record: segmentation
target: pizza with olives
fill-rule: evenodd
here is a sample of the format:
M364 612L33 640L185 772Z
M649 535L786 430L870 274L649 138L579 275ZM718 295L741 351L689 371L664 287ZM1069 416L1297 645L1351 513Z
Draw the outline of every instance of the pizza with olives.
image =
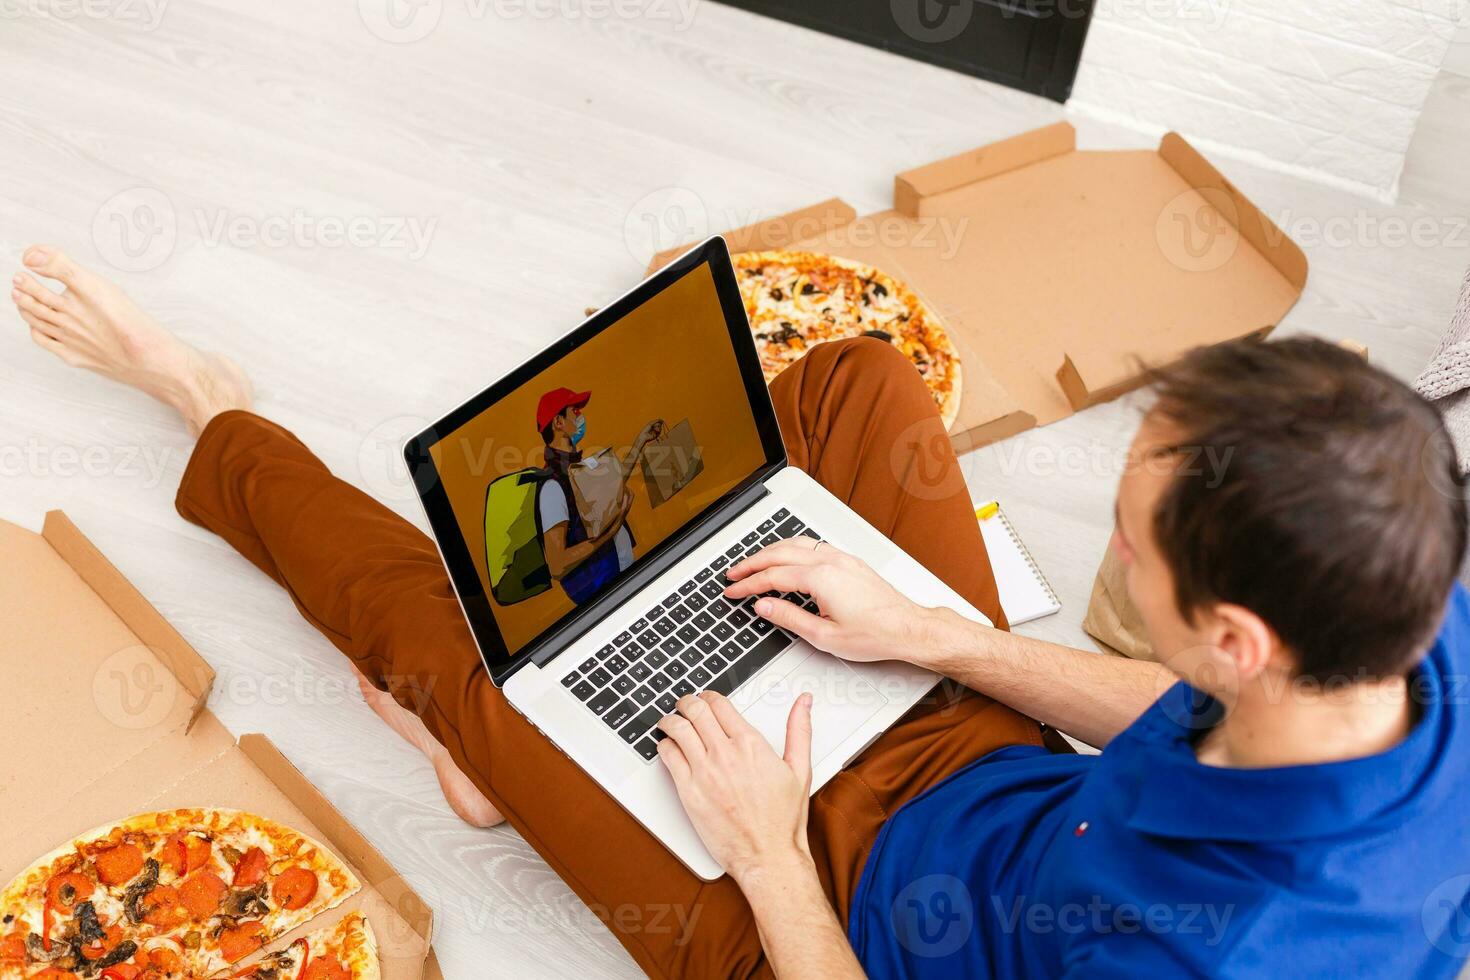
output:
M81 835L35 862L0 891L0 979L61 980L72 977L108 980L161 980L228 975L234 965L269 945L276 938L339 904L362 887L349 868L317 841L263 817L232 809L190 808L137 815Z
M914 364L930 391L947 429L958 417L961 393L961 358L939 318L908 286L879 270L838 257L806 252L778 251L744 252L733 256L745 308L758 347L762 368L768 382L812 347L823 342L861 336L873 337L893 345Z
M350 913L334 926L319 930L297 939L284 949L264 956L249 969L231 975L250 980L380 980L380 970L375 937L367 920L361 913Z

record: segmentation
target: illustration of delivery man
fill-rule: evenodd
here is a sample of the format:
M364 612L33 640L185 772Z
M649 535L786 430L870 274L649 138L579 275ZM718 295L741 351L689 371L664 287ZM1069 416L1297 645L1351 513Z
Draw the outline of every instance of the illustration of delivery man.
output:
M546 392L538 403L536 423L545 444L544 460L551 477L541 483L537 493L537 506L547 567L572 601L580 605L598 594L600 590L633 563L635 541L625 521L634 498L625 483L646 447L663 432L664 422L660 419L651 420L642 428L626 456L621 461L623 489L621 504L614 517L598 536L589 538L576 506L569 469L583 459L581 445L587 432L587 417L584 411L591 398L591 391L576 392L564 387Z

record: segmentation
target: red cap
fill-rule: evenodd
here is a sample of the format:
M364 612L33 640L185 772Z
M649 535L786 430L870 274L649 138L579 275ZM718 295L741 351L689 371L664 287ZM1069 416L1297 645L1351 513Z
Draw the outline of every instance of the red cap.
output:
M582 408L590 401L591 391L577 393L563 387L549 391L542 396L539 402L536 415L537 430L542 431L556 417L570 407Z

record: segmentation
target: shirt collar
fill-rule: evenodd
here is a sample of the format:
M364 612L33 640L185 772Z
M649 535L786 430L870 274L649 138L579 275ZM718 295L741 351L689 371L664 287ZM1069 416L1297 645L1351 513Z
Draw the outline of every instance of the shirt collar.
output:
M1451 711L1442 703L1444 655L1441 641L1411 676L1410 689L1421 702L1419 719L1404 741L1378 755L1335 763L1264 769L1237 769L1202 765L1195 757L1194 742L1202 729L1215 725L1223 713L1218 703L1181 682L1167 692L1140 721L1133 766L1142 774L1137 799L1127 824L1140 832L1175 838L1262 842L1308 839L1340 834L1413 801L1417 788L1444 760Z

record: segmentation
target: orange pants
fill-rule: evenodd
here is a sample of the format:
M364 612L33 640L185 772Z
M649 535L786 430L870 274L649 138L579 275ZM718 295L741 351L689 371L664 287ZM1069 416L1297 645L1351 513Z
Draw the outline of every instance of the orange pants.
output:
M729 877L708 884L696 878L581 771L510 707L486 674L433 542L385 507L336 477L291 433L249 412L229 412L214 419L202 434L177 494L179 513L218 534L288 590L302 614L372 680L422 716L428 728L505 817L608 926L644 970L654 976L724 977L770 975L748 904ZM1004 626L997 590L961 471L924 383L903 356L881 341L857 340L819 346L770 385L791 464L802 468L995 621ZM943 684L814 796L808 838L826 891L843 923L869 849L885 819L903 803L978 757L1006 744L1041 744L1039 726L1008 708L955 684Z

